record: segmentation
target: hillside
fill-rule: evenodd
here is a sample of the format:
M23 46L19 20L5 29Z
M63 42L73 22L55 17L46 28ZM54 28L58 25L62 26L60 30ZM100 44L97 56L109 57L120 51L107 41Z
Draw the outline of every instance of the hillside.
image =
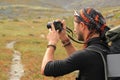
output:
M83 7L89 6L92 7L104 7L115 6L119 6L120 4L120 0L22 0L24 1L18 0L3 0L5 1L1 0L0 1L0 5L10 5L21 4L26 5L39 6L52 8L56 8L71 9Z
M0 0L0 19L4 19L9 18L9 19L20 18L35 18L48 17L52 16L53 17L58 16L56 17L61 16L66 16L71 15L70 12L71 14L70 10L79 9L85 7L90 7L99 8L110 7L119 6L120 4L120 0L111 0L113 1L107 0L21 0L23 1L19 0Z

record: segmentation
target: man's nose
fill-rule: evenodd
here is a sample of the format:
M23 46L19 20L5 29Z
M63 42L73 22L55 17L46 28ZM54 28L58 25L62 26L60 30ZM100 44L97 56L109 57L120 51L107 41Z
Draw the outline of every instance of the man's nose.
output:
M73 32L76 33L76 30L74 28Z

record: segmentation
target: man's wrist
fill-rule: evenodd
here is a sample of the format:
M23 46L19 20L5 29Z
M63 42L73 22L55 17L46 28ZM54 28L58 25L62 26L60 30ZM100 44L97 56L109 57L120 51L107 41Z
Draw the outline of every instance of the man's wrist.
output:
M53 50L56 50L56 46L51 44L50 44L46 46L48 47L47 48L51 47L55 49Z
M65 47L71 44L70 40L67 38L63 41L61 41L63 45L63 47Z
M48 42L48 45L55 45L56 47L56 43L54 42Z
M60 41L64 41L68 39L69 39L67 35L62 36L60 39L62 40Z

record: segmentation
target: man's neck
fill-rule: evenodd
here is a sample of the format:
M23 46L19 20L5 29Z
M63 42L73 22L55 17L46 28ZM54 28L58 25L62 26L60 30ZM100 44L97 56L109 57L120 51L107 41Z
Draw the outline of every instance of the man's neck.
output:
M96 34L92 36L91 35L90 40L92 38L99 37L99 34Z
M84 38L84 41L87 41L92 38L99 37L99 34L94 34L92 35L88 34L90 35L89 38L87 34Z

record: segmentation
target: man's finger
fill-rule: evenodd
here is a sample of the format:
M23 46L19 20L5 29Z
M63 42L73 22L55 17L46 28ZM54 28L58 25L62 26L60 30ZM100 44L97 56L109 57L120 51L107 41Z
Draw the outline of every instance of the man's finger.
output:
M65 20L62 20L63 28L64 29L66 29L66 25Z
M51 24L52 30L53 31L55 31L55 27L53 23Z
M50 33L52 31L50 27L49 30Z
M59 30L57 30L57 33L59 33Z

